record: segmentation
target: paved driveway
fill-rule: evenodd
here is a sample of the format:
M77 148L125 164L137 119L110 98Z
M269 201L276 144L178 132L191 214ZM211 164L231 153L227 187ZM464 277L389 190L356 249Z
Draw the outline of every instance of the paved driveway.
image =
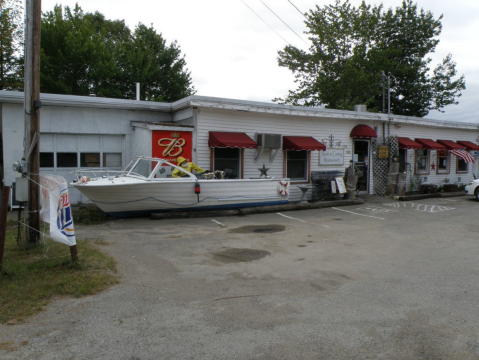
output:
M99 226L77 227L79 237L100 238L110 243L105 249L117 258L122 279L120 284L99 295L80 299L64 299L56 301L44 312L22 325L0 327L0 342L12 341L19 349L10 352L0 351L1 359L169 359L409 359L479 359L479 239L478 202L466 197L398 202L383 197L369 197L366 204L346 207L234 217L152 221L148 219L120 220Z

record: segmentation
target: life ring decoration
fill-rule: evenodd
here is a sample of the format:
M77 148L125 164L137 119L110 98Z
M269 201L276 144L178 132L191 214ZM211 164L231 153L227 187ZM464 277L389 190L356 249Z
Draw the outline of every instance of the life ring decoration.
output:
M288 181L283 180L278 183L278 192L283 196L288 196L289 192L290 182Z

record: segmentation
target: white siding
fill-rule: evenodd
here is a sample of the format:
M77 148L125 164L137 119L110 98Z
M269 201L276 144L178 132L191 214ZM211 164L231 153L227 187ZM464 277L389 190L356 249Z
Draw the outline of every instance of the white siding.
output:
M285 136L311 136L329 147L329 137L333 134L335 142L339 140L344 151L344 164L340 166L319 166L319 151L311 151L311 166L310 171L342 171L349 166L352 158L353 142L349 136L353 127L359 124L365 124L378 129L378 137L383 135L383 122L357 119L333 118L323 118L260 113L228 110L201 108L198 112L197 131L196 135L197 161L198 165L205 168L211 168L208 144L209 131L243 132L255 140L255 133L262 133L281 134ZM405 124L397 127L393 125L389 127L385 124L385 135L395 135L403 137L416 138L443 139L455 141L464 140L475 142L478 133L470 130L439 127L429 127ZM269 150L265 150L258 161L254 161L255 149L244 149L244 178L258 177L260 173L258 169L264 165L269 169L268 176L283 177L283 152L279 151L273 161L269 161ZM443 184L446 177L454 184L460 176L462 184L472 178L472 171L477 171L477 165L469 164L469 174L456 174L456 161L455 156L450 156L450 174L436 174L435 170L430 172L427 176L427 182L439 185ZM295 201L300 199L301 191L293 185L291 189L291 200ZM370 193L374 193L374 177L371 173L370 180ZM436 151L432 150L431 155L431 162L437 163ZM414 151L408 150L408 157L414 164ZM373 169L372 155L369 169Z
M416 138L425 138L435 140L468 141L475 143L478 133L470 130L466 130L446 128L436 128L407 125L403 125L399 127L393 126L390 129L391 135L396 135L400 137L407 137L413 140ZM477 174L477 162L468 166L469 170L467 174L463 173L458 174L456 171L457 163L455 155L449 155L449 174L437 174L437 151L435 150L430 150L430 158L429 156L430 165L433 163L436 165L436 169L433 171L429 165L430 170L429 174L421 175L423 183L441 185L445 184L444 180L447 178L450 183L466 183L473 178L473 173ZM410 149L407 152L408 161L411 165L412 170L414 171L415 159L415 151ZM407 183L408 190L412 174L408 172Z
M198 116L197 134L198 164L202 167L210 168L210 150L208 146L209 131L243 132L255 140L255 133L266 133L281 134L285 136L311 136L326 145L331 134L335 141L340 140L344 151L344 164L340 166L319 166L319 151L311 151L311 166L310 171L342 171L349 166L352 155L352 140L349 136L353 127L364 122L341 119L321 119L310 117L291 116L268 114L260 114L252 112L244 112L209 109L200 109ZM258 169L264 165L269 169L268 176L283 177L283 151L280 150L271 163L269 157L269 150L265 149L258 161L254 160L256 151L252 149L244 149L244 178L258 177L260 173ZM301 199L301 191L294 184L291 188L290 199L294 201ZM309 198L312 193L308 192Z

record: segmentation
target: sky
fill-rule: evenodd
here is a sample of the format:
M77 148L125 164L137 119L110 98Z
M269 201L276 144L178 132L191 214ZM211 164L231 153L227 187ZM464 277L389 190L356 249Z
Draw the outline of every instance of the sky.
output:
M235 99L269 102L274 98L285 96L289 91L297 88L293 75L288 69L279 67L277 61L278 51L284 48L288 43L305 50L309 47L303 13L315 8L334 3L334 0L140 0L133 1L120 0L42 0L42 12L51 11L56 4L73 7L78 3L85 12L99 11L109 20L123 20L133 30L138 23L153 26L169 43L177 41L184 56L198 95ZM435 53L430 54L432 69L451 52L459 76L465 74L466 88L459 100L459 105L451 105L445 108L445 114L432 110L426 118L441 120L479 123L479 108L477 101L479 90L479 0L440 1L436 0L416 0L417 7L432 12L435 18L443 15L442 23L443 27ZM385 9L402 5L402 0L367 1L368 5L384 4ZM350 0L351 5L358 6L361 0Z

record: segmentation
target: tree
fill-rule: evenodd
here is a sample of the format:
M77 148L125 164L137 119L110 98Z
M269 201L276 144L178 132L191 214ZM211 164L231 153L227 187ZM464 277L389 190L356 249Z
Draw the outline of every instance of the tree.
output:
M21 50L23 50L23 14L22 1L18 0L0 0L0 51L1 55L0 62L0 90L15 90L23 88L23 55Z
M430 73L429 64L433 61L428 55L435 51L442 28L441 21L442 15L436 20L431 12L419 11L412 0L403 0L402 6L384 11L382 5L372 7L363 1L358 8L352 6L348 0L342 3L337 0L335 4L322 7L316 6L316 10L311 10L307 16L308 34L312 44L308 52L289 45L279 52L278 64L294 72L299 88L291 92L283 99L272 100L281 103L310 106L324 105L329 108L352 110L355 104L366 104L370 110L378 112L382 110L383 99L382 92L385 76L390 78L391 109L394 114L424 117L431 109L442 111L445 106L458 103L456 99L461 96L461 91L465 89L464 75L453 81L456 74L456 66L450 54Z
M186 61L180 57L181 52L176 42L168 46L163 38L152 28L139 24L133 34L123 21L106 19L100 12L84 13L77 3L73 10L68 7L55 6L54 10L45 14L42 20L41 87L42 92L78 95L87 95L94 94L101 97L126 98L135 99L135 82L142 83L142 99L162 101L174 101L194 93L190 73L185 69Z
M181 57L181 51L176 41L169 45L167 45L165 40L152 27L148 27L140 23L136 28L133 35L133 41L127 44L126 52L130 56L124 67L127 71L125 77L129 83L139 82L142 84L140 90L142 99L166 102L172 102L193 94L194 90L191 84L191 78L189 72L185 69L186 63L185 59ZM126 91L127 97L134 98L134 91L131 89Z

